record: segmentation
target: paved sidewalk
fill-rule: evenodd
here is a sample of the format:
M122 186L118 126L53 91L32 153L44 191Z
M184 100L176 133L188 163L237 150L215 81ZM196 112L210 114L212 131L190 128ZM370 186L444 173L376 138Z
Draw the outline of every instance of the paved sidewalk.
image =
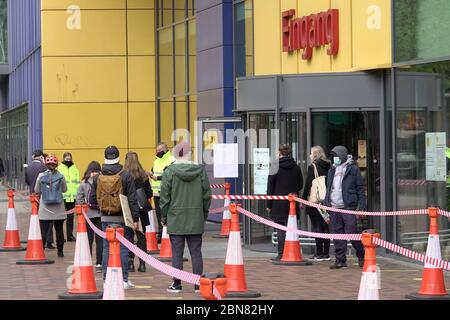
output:
M288 300L314 300L319 299L324 300L357 299L362 270L357 266L354 256L348 259L349 268L340 270L329 270L331 262L317 262L312 266L276 266L271 264L269 260L273 253L255 252L244 249L245 269L248 289L261 292L261 299ZM55 260L55 264L40 266L17 266L15 262L23 258L26 252L0 252L0 299L24 299L28 300L39 299L58 299L57 295L66 291L66 281L70 275L68 271L73 262L75 243L71 242L64 245L65 258L58 258L55 250L46 250L47 258ZM381 299L390 300L404 299L405 294L419 291L422 272L421 266L380 257L378 261L381 272ZM194 293L193 285L183 283L183 294L170 294L165 291L172 279L148 266L146 273L130 273L130 279L137 287L125 291L126 299L135 300L200 300L200 296ZM227 240L214 238L211 236L218 234L218 227L215 225L207 229L216 229L205 233L203 251L205 272L222 272L226 254ZM27 240L30 204L25 201L16 201L16 212L21 240ZM5 189L0 189L0 240L2 245L6 221L7 204ZM97 287L102 290L101 274L96 273ZM186 271L191 271L191 260L184 264ZM446 272L447 289L450 289L450 278ZM137 257L135 262L137 270L138 262ZM190 257L186 250L186 257Z

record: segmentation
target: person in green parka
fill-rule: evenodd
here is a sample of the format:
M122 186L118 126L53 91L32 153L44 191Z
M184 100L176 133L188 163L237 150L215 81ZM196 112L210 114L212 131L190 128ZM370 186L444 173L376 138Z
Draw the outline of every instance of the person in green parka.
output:
M202 242L202 236L204 232L204 225L208 215L211 202L211 192L209 180L204 167L191 161L191 147L189 143L182 142L175 146L173 153L176 159L174 163L166 168L162 176L160 197L161 219L163 226L167 226L167 231L170 237L172 249L172 267L183 270L183 257L185 242L187 242L192 260L193 269L193 273L200 275L203 273L203 262L201 250ZM182 289L181 280L174 278L172 283L167 290L169 292L181 292ZM195 286L195 291L198 292L198 286Z

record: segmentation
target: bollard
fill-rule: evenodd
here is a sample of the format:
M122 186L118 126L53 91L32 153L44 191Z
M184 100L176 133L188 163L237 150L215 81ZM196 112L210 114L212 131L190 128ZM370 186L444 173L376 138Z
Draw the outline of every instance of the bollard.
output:
M379 289L380 291L379 283L380 282L378 269L376 263L376 244L373 243L373 238L380 238L380 234L371 229L363 231L362 236L362 243L365 249L364 263L361 281L358 296L358 300L379 300Z
M122 266L120 256L120 243L116 236L116 231L123 236L124 234L124 230L121 226L117 225L109 225L106 230L106 238L109 243L109 251L108 264L104 288L103 300L123 300L125 299L122 269Z
M232 215L231 220L230 237L229 235L226 259L224 269L224 273L227 279L227 297L246 297L253 298L262 296L259 292L251 291L247 289L244 266L240 233L239 218L239 214L237 210L237 204L233 203L230 206L230 210Z
M206 300L217 300L217 297L213 293L214 285L222 297L225 297L227 290L227 280L224 274L220 273L206 273L201 276L200 283L200 292L202 297Z
M32 208L32 213L31 213L29 229L28 242L26 254L24 260L17 261L16 264L19 265L47 264L52 264L55 262L52 260L48 260L45 255L44 250L38 214L38 208L37 204L38 202L38 198L36 194L30 195L30 200Z
M89 206L85 205L75 205L75 212L77 216L77 229L76 246L74 259L74 263L72 271L72 283L71 288L66 292L58 295L59 299L98 299L102 298L103 293L98 291L96 286L88 239L86 221L82 212L87 212Z
M421 286L419 292L406 295L406 298L410 299L425 300L450 300L450 297L447 292L445 286L443 270L425 262L424 267ZM429 208L428 210L430 221L430 230L428 240L426 255L435 258L442 259L440 245L439 237L438 214L438 208Z
M7 220L4 241L2 248L0 248L0 252L23 251L27 249L23 247L22 248L21 244L18 227L17 228L17 223L14 205L14 190L10 189L7 193L8 197L8 203Z
M278 261L272 261L272 264L278 265L282 265L293 266L293 265L300 266L309 266L313 264L308 261L304 261L301 254L301 249L300 242L296 233L290 232L286 232L286 235L282 258ZM295 194L289 194L288 198L290 206L288 221L287 227L293 229L297 230L296 203L294 199Z

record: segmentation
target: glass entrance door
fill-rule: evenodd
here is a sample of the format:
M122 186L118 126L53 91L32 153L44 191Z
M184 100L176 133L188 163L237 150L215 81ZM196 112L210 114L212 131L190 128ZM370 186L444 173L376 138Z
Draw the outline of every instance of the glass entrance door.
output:
M342 145L347 148L360 169L365 183L368 211L380 211L380 143L379 120L379 112L318 112L312 114L312 146L319 145L323 147L327 155L335 145ZM359 217L359 229L374 228L380 231L380 219L377 217Z

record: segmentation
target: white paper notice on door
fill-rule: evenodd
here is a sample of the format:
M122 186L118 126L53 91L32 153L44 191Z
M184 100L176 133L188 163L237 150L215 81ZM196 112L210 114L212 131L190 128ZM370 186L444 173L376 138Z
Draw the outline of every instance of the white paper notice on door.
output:
M238 178L238 144L214 144L213 150L214 160L214 178Z
M426 180L431 181L446 181L446 141L446 132L438 132L436 133L426 133Z

